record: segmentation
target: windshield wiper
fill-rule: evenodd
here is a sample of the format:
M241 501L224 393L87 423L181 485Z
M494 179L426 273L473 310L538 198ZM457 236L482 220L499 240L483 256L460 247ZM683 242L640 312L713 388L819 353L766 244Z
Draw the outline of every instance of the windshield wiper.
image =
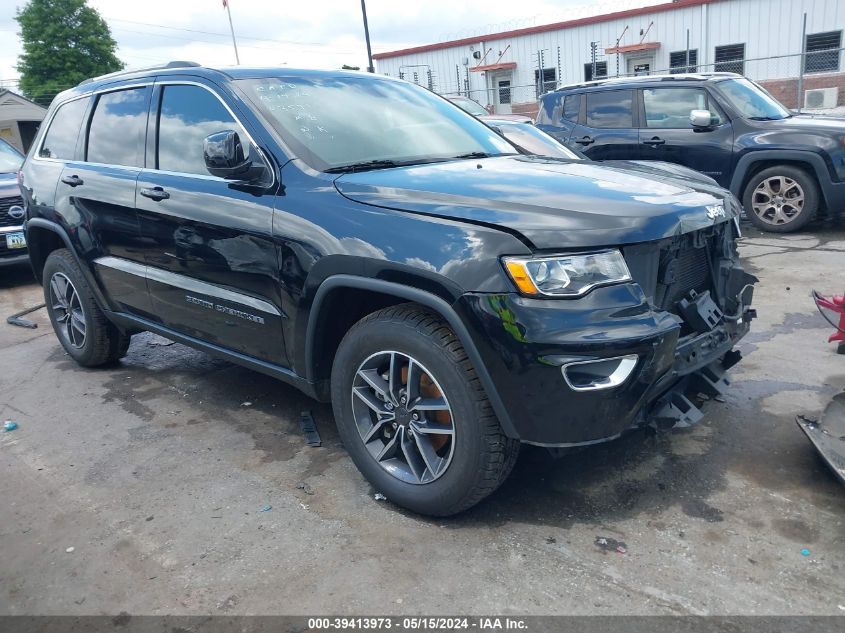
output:
M325 173L348 173L367 170L396 167L409 164L410 163L383 159L378 159L338 166L325 169Z
M760 116L756 117L747 117L751 120L758 121L767 121L782 120L788 117L770 116Z
M475 151L476 152L471 152L451 157L454 159L463 159L484 158L488 158L492 156L491 154L485 152Z

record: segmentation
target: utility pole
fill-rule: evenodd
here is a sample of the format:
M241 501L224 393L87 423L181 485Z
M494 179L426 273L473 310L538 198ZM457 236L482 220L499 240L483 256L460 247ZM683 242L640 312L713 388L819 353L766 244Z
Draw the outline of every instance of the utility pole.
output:
M366 11L365 0L361 0L361 5L363 20L366 44L367 48L368 62L367 72L374 73L375 71L373 63L367 16Z
M229 4L229 0L223 0L223 5L227 11L230 28L237 65L240 65L238 50L233 25Z

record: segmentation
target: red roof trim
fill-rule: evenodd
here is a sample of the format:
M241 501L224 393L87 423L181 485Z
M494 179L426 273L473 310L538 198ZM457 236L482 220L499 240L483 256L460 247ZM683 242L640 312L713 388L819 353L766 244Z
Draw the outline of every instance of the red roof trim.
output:
M660 42L648 42L646 43L641 43L623 46L609 48L605 49L605 54L626 53L660 49Z
M470 72L481 72L495 70L513 69L516 68L517 64L516 62L502 62L504 63L490 64L482 66L478 66L470 68Z
M659 12L687 8L714 3L721 0L679 0L666 3L566 21L485 35L442 42L392 51L373 54L373 58L377 60L402 56L410 54L439 50L508 38L564 29L569 28L605 22L612 20L651 14Z

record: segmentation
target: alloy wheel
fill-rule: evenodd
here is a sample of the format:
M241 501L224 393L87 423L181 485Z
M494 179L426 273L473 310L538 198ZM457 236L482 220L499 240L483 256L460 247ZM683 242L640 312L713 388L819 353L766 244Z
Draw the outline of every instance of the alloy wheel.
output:
M805 198L804 190L796 180L783 176L773 176L762 181L754 190L752 197L752 209L756 216L765 223L773 225L782 225L793 221L803 210Z
M358 368L352 386L352 411L359 434L368 452L383 469L401 481L413 484L427 484L441 477L449 467L455 449L455 428L451 409L445 394L432 374L418 361L409 355L394 351L384 351L371 355Z
M51 306L59 334L73 347L78 349L82 348L85 342L87 326L84 312L81 305L78 292L68 277L60 272L55 272L51 278L50 283L50 292Z

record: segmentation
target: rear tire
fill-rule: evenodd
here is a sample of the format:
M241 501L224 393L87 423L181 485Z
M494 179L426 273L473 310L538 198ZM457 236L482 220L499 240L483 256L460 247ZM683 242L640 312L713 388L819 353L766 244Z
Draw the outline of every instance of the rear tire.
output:
M751 178L746 186L743 197L743 203L746 215L753 224L764 231L784 233L796 231L808 224L816 215L819 204L819 189L814 177L802 169L788 165L778 165L763 170Z
M130 336L123 333L107 319L95 301L90 288L72 254L66 249L59 249L51 252L45 263L42 276L45 301L49 317L58 338L67 353L79 364L86 367L95 367L112 363L126 355L130 342Z
M494 491L505 480L516 462L520 443L505 436L463 346L443 318L413 303L385 308L364 318L352 327L339 345L332 369L331 390L334 413L340 436L356 466L376 490L384 494L391 502L421 514L445 517L466 510ZM388 380L391 374L396 377L394 388ZM395 450L388 446L395 439Z

